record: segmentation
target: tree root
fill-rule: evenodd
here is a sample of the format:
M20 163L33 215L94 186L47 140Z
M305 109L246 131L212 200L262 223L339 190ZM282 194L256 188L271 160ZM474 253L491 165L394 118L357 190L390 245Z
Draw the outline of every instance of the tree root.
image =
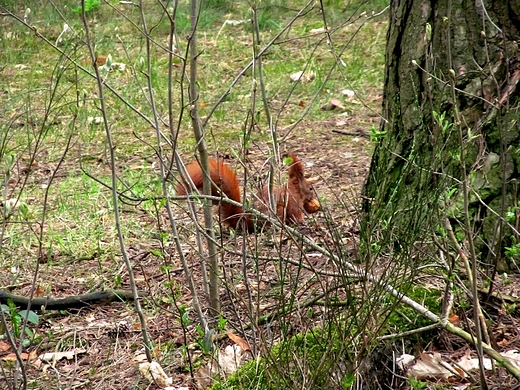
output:
M108 304L114 301L133 301L133 296L131 290L107 290L103 291L98 291L75 296L70 296L63 298L39 297L31 299L31 307L36 310L44 309L47 310L61 310L79 308L95 304ZM16 295L2 290L0 290L0 303L7 304L8 300L12 301L17 307L23 308L27 308L29 303L29 299L28 297Z

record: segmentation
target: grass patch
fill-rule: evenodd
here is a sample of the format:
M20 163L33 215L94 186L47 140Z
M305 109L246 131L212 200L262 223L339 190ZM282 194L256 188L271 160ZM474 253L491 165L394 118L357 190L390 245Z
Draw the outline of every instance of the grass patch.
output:
M309 113L318 120L329 118L331 114L319 108L331 98L342 98L341 90L354 89L362 99L380 89L382 81L384 26L369 22L358 32L359 25L348 25L332 31L333 53L322 34L309 35L309 26L323 27L323 22L316 9L294 24L281 42L265 51L263 63L268 100L290 101L280 109L273 109L273 115L278 118L280 127L293 122L303 115L300 103L308 105L316 95L316 102ZM150 118L152 114L146 101L147 87L143 62L146 58L144 40L134 25L140 22L138 12L131 7L119 7L115 9L104 3L89 15L97 54L111 55L114 61L125 63L128 67L126 72L111 72L106 79L125 101L107 93L109 121L117 128L139 132L148 126L129 108L129 104ZM95 83L90 77L72 67L52 49L39 43L33 33L8 19L3 22L9 39L2 40L3 48L1 62L8 64L3 71L4 75L13 77L10 87L9 104L17 108L27 97L13 91L33 91L32 100L41 102L41 96L54 72L48 67L49 59L54 59L57 69L65 64L66 70L56 69L54 75L63 77L59 96L73 104L77 100L76 91L84 94L79 97L87 103L78 111L82 121L91 116L97 116L97 103L92 93L95 89ZM250 24L232 25L224 24L225 20L201 22L199 66L202 115L208 114L227 86L252 58L253 32L248 31ZM75 2L66 2L59 7L65 20L48 4L33 11L34 24L42 35L57 39L66 20L77 34L65 33L61 39L63 51L88 69L90 61L86 49L78 39L81 35L81 24L78 16L71 11ZM150 76L156 96L156 109L162 116L168 112L167 77L168 56L164 49L169 31L167 17L149 4L148 23L153 29L152 72ZM262 112L261 106L251 108L251 70L236 85L222 107L217 109L211 124L216 128L227 128L238 136L249 110ZM300 4L291 4L292 12L280 12L287 9L286 5L271 3L258 9L258 13L271 20L271 13L277 14L281 24L287 23ZM289 79L289 75L306 67L316 74L315 82L294 86ZM237 5L228 10L230 19L243 20L249 11L247 7ZM179 34L185 34L182 21L186 19L187 3L181 3L178 10ZM262 46L271 40L279 27L262 28ZM173 110L178 114L182 103L178 88L174 88ZM221 138L216 134L214 139L216 148L228 143L228 134ZM179 52L184 55L187 41L180 39ZM358 105L349 105L352 114L364 109ZM201 20L217 14L209 12L201 12ZM189 141L186 136L181 136L181 149ZM266 127L265 118L259 115L260 125ZM181 128L188 127L187 117L181 123ZM177 69L174 82L181 76ZM338 54L345 65L338 64ZM213 5L219 9L226 4Z

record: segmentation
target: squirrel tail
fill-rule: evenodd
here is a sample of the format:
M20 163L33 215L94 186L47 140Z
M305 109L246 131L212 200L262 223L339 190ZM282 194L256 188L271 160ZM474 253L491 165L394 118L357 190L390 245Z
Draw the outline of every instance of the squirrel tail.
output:
M235 173L223 160L210 158L209 163L210 175L212 183L212 196L220 196L222 192L230 199L241 204L241 199L239 183ZM219 211L221 219L235 230L243 220L247 230L254 231L254 225L249 215L244 215L242 207L234 205L224 201L220 202L214 200L213 204L219 204ZM186 166L187 173L190 177L195 187L200 190L203 186L203 174L202 169L197 161L195 161ZM182 182L178 182L176 190L178 195L186 195L189 187Z

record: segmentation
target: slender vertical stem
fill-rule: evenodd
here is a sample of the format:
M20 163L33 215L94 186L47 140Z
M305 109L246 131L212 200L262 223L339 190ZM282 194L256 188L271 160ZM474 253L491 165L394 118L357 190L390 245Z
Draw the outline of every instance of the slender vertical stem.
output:
M483 336L489 344L489 337L487 337L487 331L479 300L479 296L477 282L477 258L473 239L471 221L469 213L469 196L470 186L466 168L466 147L462 131L463 122L457 104L457 98L455 90L455 81L451 53L451 44L449 23L451 15L451 2L449 2L447 24L447 29L448 33L447 40L447 49L450 72L450 76L451 96L454 103L454 113L455 125L458 131L460 150L460 161L462 188L464 207L463 211L464 215L465 233L469 251L469 257L471 261L471 271L468 269L468 275L471 281L471 289L473 298L476 345L480 369L480 382L483 389L488 389L488 385L485 377L483 342ZM460 253L463 259L467 259L461 249ZM470 265L466 263L468 268Z
M203 173L203 194L207 195L211 195L212 188L209 167L209 157L203 127L199 116L198 107L198 90L196 82L197 80L197 31L199 7L197 0L191 0L190 16L191 28L191 34L189 39L190 75L189 89L190 109L193 130L200 158L200 163ZM219 267L213 229L212 206L212 202L205 198L204 214L205 228L207 237L208 255L208 262L210 266L209 285L209 306L212 311L211 315L214 320L220 313L219 286Z
M91 39L88 23L85 16L84 7L84 0L82 0L82 10L81 17L85 31L85 37L90 56L95 72L98 88L100 109L109 148L109 153L111 172L111 192L114 210L114 220L120 246L121 253L129 275L129 282L133 297L135 308L139 318L141 327L146 356L149 362L153 361L151 344L147 330L146 320L140 304L139 296L133 272L122 231L119 209L119 203L117 187L118 179L117 179L114 144L110 127L108 122L105 98L104 93L104 83L97 65L94 44Z
M253 27L254 31L253 36L254 72L256 69L256 74L255 74L258 78L262 100L267 121L270 126L271 123L271 116L268 103L266 90L263 75L262 58L262 54L258 54L261 50L261 38L259 29L258 18L258 8L256 3L252 5L253 15ZM256 89L256 77L253 77L254 89Z

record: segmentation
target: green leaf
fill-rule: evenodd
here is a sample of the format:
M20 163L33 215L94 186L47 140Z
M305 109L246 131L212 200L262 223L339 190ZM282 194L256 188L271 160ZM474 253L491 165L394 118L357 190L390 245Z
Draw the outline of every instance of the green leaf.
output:
M353 373L348 373L341 381L341 387L345 389L348 389L355 383L356 377Z
M85 9L85 13L87 13L98 10L100 5L100 1L98 0L85 0L84 5ZM81 6L75 8L71 8L74 13L79 14L83 11L82 10Z
M213 347L213 340L215 332L215 330L214 329L210 329L205 335L202 341L201 347L203 352L203 353L208 354L212 351Z
M22 202L19 206L19 211L21 215L24 219L27 219L28 215L28 210L29 212L28 206L27 204Z
M27 327L25 328L25 332L29 338L29 339L24 340L24 342L26 341L30 342L30 339L31 341L34 337L34 333L33 330Z
M152 254L160 259L164 259L164 252L159 250L151 249L150 252Z
M39 317L35 312L31 311L30 310L28 316L27 321L29 322L36 325L39 323ZM25 310L21 310L19 313L19 315L23 318L25 318L27 311Z
M411 376L408 376L408 378L413 389L416 390L420 390L426 387L428 383L415 379Z

